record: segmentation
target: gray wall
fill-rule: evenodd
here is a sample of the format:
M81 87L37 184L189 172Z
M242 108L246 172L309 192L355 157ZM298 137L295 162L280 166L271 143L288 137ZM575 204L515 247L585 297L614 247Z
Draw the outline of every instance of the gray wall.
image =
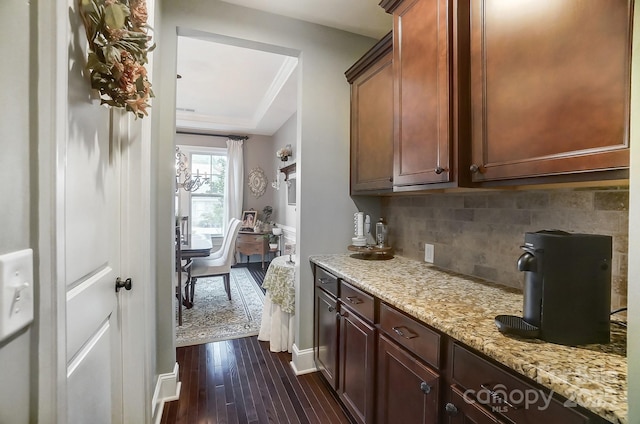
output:
M612 284L612 309L627 305L628 219L629 187L612 187L614 188L537 190L529 191L499 191L457 194L453 193L403 197L390 197L383 200L383 215L388 217L390 243L399 254L413 259L424 260L424 243L435 244L435 265L509 286L522 288L523 276L516 270L516 260L520 256L525 232L546 229L559 229L571 232L609 235L613 237Z
M4 105L0 118L0 143L2 150L0 157L0 180L4 182L0 186L2 234L0 238L0 254L32 247L35 235L31 231L31 209L30 194L32 190L30 162L32 164L31 135L29 128L29 112L30 100L36 95L31 91L30 52L29 35L30 21L30 3L20 0L3 0L0 4L0 37L3 56L11 60L0 60L0 74L5 83L0 91L0 103ZM32 330L28 329L15 336L0 343L0 378L2 382L0 389L0 423L29 423L30 382L32 371L37 361L35 344L32 340Z
M157 145L158 173L157 273L159 291L158 310L171 310L172 301L171 262L172 183L171 178L173 135L175 131L175 55L178 31L195 30L266 44L275 50L297 55L300 59L298 119L299 134L296 142L298 171L298 212L297 221L300 264L298 295L296 309L305 313L298 313L299 330L296 335L296 345L302 349L312 348L312 275L307 256L317 253L345 251L352 233L352 214L357 209L348 194L349 162L349 114L350 91L343 73L377 41L372 39L308 23L240 7L218 1L187 0L179 2L164 0L162 4L163 14L163 30L157 41L163 50L160 67L163 71L154 82L154 91L162 103L159 108L154 105L155 112L159 113ZM171 369L175 361L172 336L173 323L170 316L158 316L158 370L163 373Z
M269 136L259 135L251 135L248 140L244 141L243 148L244 170L245 180L243 196L243 210L248 210L253 209L259 212L259 220L263 208L268 205L274 207L276 200L274 190L271 186L276 171L272 159L275 155L273 138ZM250 171L255 168L261 168L264 172L268 181L266 190L263 196L257 197L252 194L247 184Z
M274 168L281 168L296 162L297 156L296 152L297 130L297 113L291 116L273 136L274 149L272 155L272 160L274 163ZM281 172L278 177L280 184L280 189L276 191L275 196L274 205L277 209L277 222L290 227L295 227L296 223L296 206L288 206L287 186L284 181L285 175ZM288 160L284 162L277 158L275 154L279 149L284 147L290 143L292 147L292 155Z

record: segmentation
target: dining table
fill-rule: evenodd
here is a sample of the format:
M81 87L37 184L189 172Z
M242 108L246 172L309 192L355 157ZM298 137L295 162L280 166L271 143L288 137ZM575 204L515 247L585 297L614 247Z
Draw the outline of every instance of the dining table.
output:
M187 269L193 258L200 258L207 257L211 254L212 246L211 238L207 235L196 233L197 234L192 234L184 240L181 246L181 253L182 259L186 261L184 268ZM190 272L186 271L188 276L185 286L184 294L182 301L183 306L189 309L193 307L193 286L190 281ZM182 287L179 288L180 293L184 292ZM191 286L191 293L187 292Z
M262 316L261 325L257 340L270 342L270 352L287 352L291 353L294 340L295 298L295 263L291 261L291 255L285 255L274 258L271 262L266 272L262 286L265 290L265 299Z

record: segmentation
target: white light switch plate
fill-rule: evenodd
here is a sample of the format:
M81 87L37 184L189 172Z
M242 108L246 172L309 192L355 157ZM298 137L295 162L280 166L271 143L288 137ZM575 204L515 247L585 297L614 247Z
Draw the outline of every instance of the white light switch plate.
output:
M0 341L12 335L32 322L34 305L33 298L33 253L31 249L25 249L0 256Z

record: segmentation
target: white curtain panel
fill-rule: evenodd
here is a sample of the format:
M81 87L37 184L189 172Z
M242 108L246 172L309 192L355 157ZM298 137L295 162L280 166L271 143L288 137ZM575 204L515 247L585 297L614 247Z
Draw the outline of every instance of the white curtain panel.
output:
M230 218L235 218L240 219L242 214L244 178L243 163L243 140L237 140L229 138L227 141L227 163L225 187L225 222L229 222Z

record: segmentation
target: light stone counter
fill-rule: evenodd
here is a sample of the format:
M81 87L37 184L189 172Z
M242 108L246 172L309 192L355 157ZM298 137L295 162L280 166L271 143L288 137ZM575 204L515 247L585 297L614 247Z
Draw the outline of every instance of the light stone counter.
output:
M589 410L614 423L627 423L628 410L627 399L627 382L626 333L612 323L612 343L608 345L585 345L578 347L570 347L545 342L535 339L522 339L504 336L497 330L493 318L501 313L522 316L523 296L519 291L439 269L428 264L400 257L387 260L361 260L338 254L313 256L309 259L339 277L467 345Z

